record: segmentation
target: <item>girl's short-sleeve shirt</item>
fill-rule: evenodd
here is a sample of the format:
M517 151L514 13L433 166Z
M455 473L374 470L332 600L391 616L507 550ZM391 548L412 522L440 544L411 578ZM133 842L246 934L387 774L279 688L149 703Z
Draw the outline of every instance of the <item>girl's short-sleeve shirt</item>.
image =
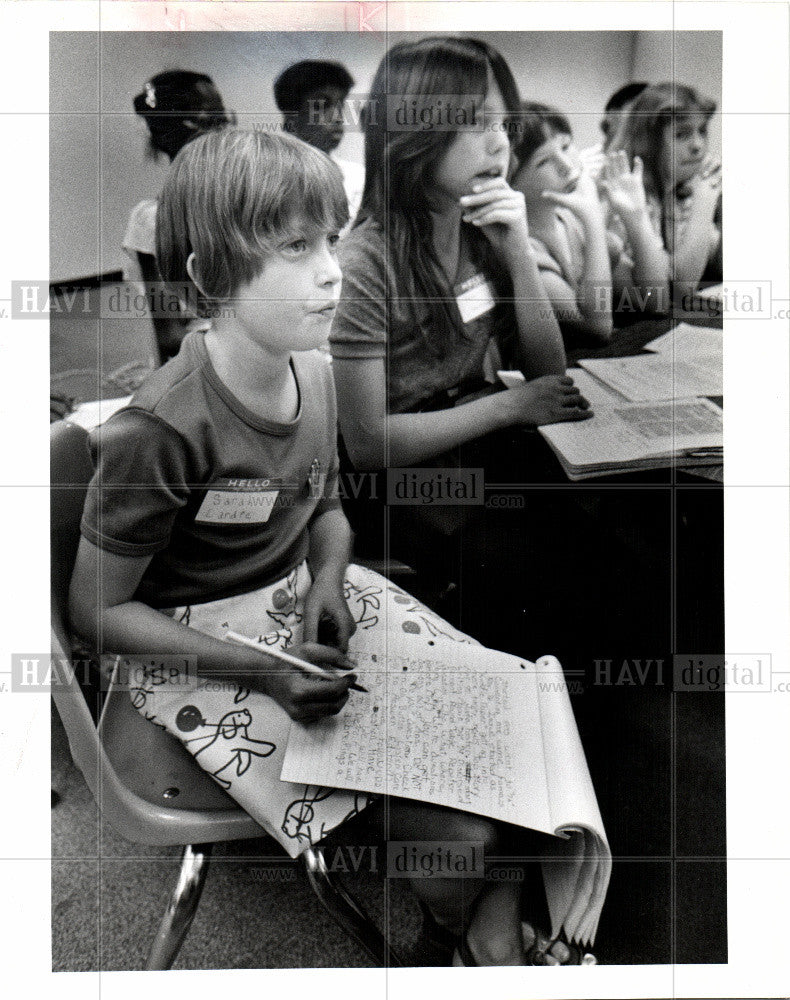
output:
M142 281L142 277L137 256L139 252L155 257L156 249L156 222L158 203L156 199L147 199L138 203L131 211L122 243L122 247L130 259L124 268L124 278L128 281Z
M299 391L299 413L290 424L260 419L233 396L214 371L199 332L187 335L178 356L147 379L127 406L90 434L90 444L96 472L89 488L81 526L82 534L98 548L123 556L152 556L135 597L153 607L164 608L210 601L248 592L282 578L307 556L309 521L327 510L339 507L336 414L333 383L327 357L317 351L294 355L292 364Z
M475 268L470 260L462 260L458 269L463 284L447 290L447 299L455 321L455 337L438 351L433 334L434 302L406 295L402 274L407 262L394 259L381 225L368 218L341 240L339 256L343 275L341 298L330 336L331 352L336 359L384 359L389 413L415 412L428 407L435 396L484 379L484 359L493 336L505 341L516 330L512 302L502 301L503 274L496 270Z
M530 243L539 271L553 273L562 279L572 290L577 299L582 289L582 280L584 275L586 254L586 239L582 225L578 218L571 210L560 205L555 212L559 233L558 250L550 249L540 238L530 235ZM624 251L623 241L610 231L606 231L607 247L610 264L613 269L619 265L623 259Z

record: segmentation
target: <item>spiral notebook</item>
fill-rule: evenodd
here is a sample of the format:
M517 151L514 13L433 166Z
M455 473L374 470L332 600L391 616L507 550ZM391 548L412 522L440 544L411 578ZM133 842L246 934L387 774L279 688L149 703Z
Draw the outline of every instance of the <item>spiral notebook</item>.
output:
M460 809L543 832L556 838L542 869L554 935L563 929L570 938L586 945L594 939L611 872L611 855L572 709L562 668L554 657L546 656L534 663L475 645L460 643L450 651L442 647L442 661L411 653L407 637L384 655L362 655L356 673L369 693L353 693L342 714L308 726L292 724L281 779L404 797Z

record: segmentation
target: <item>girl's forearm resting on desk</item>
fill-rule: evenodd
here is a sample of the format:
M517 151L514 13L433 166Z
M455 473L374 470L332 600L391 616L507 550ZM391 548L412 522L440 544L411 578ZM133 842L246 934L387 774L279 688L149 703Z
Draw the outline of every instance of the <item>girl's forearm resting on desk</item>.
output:
M359 469L377 470L392 466L400 467L420 462L512 423L504 397L508 393L497 393L453 408L422 413L386 414L386 387L383 360L335 360L334 368L340 404L340 423L347 450L354 466Z
M420 413L386 414L384 401L386 397L383 360L335 362L335 370L340 408L342 434L352 462L359 469L379 469L409 465L425 461L455 447L506 427L529 424L537 425L560 421L586 419L592 415L570 378L563 375L545 375L522 384L448 409Z
M518 337L520 367L526 378L530 379L549 374L561 375L566 371L567 363L562 335L550 300L546 293L534 256L530 250L525 248L511 264L510 271L513 283Z

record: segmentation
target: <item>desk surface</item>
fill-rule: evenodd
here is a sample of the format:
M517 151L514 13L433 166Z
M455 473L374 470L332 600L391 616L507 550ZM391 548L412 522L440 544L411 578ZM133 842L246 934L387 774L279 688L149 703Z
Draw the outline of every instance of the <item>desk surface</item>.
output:
M578 367L579 359L624 357L650 353L644 350L646 344L677 326L681 321L690 325L722 330L723 321L720 316L697 316L685 314L678 318L666 317L642 320L629 326L616 329L610 342L602 346L575 346L567 351L569 367ZM723 466L708 466L661 469L596 478L592 481L602 484L624 485L638 483L652 484L669 483L673 481L698 485L720 485L723 480ZM723 407L723 397L711 397L716 404Z

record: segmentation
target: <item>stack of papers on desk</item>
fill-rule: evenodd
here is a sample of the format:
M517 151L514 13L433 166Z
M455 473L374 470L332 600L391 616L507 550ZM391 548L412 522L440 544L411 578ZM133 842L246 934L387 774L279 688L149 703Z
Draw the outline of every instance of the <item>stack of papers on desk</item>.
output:
M588 420L545 425L538 430L555 452L570 480L670 466L720 466L722 462L723 432L721 408L706 397L723 395L723 340L721 331L682 323L646 345L652 353L635 356L579 360L580 368L567 372L590 403L595 416ZM500 378L509 388L522 379L521 372L498 372Z
M723 394L723 341L721 331L681 324L646 345L652 354L617 358L581 359L578 364L630 402L641 402L688 398L696 396L718 396Z
M671 466L721 465L723 439L722 410L709 399L698 397L632 403L625 400L583 369L568 372L593 409L595 416L585 421L560 423L539 427L540 432L557 456L569 478L577 480L598 476Z
M680 323L668 332L656 338L645 345L646 349L670 358L674 357L681 360L697 356L704 356L716 358L721 366L723 359L723 332L721 328L712 328Z

